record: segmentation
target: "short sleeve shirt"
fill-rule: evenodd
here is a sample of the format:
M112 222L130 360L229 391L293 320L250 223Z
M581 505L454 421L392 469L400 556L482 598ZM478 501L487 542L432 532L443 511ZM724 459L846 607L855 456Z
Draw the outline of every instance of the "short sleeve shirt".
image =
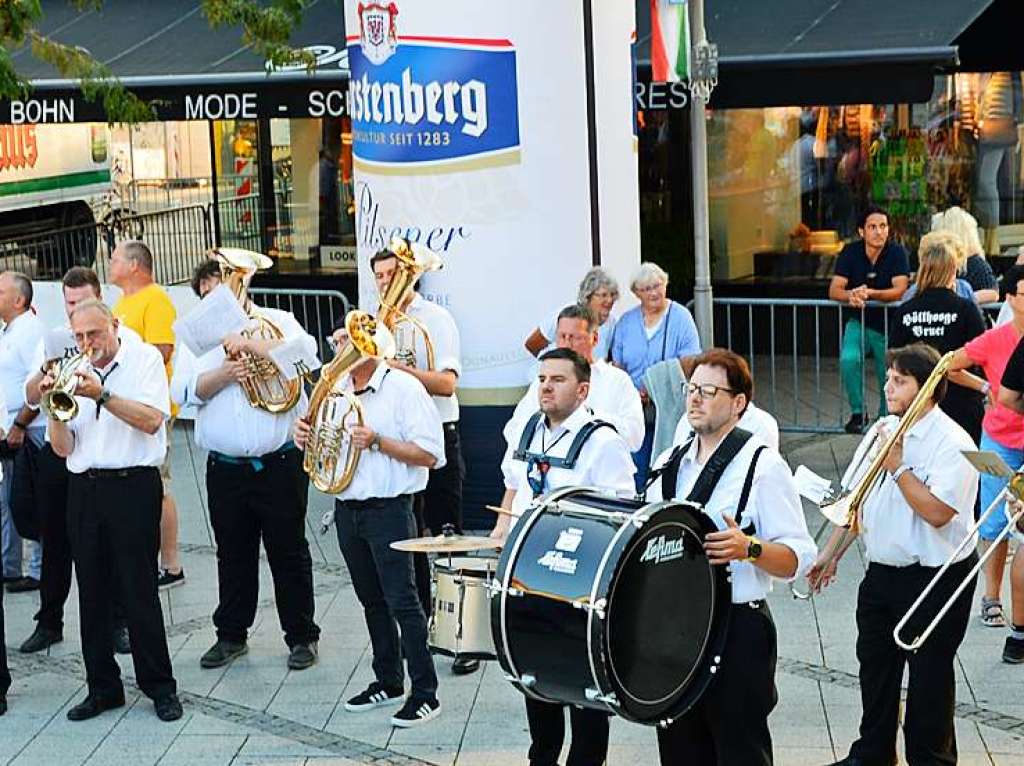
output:
M1016 346L1009 359L1002 377L1001 384L1009 389L1018 392L1024 392L1024 341L1020 341Z
M863 239L846 245L838 256L835 268L835 275L847 278L846 289L851 289L864 285L871 289L890 289L893 285L893 278L901 276L909 276L910 271L908 253L902 246L891 241L887 242L875 263L871 263L867 256ZM864 322L867 327L882 332L885 326L884 309L878 308L869 308L864 310ZM860 311L849 309L844 312L850 318L859 318Z
M1013 322L987 331L964 346L969 359L982 367L986 378L997 396L1010 358L1021 340ZM997 403L986 410L983 422L983 428L990 437L1004 446L1015 449L1024 449L1024 416L1018 414L1001 404Z
M147 343L153 345L175 345L175 337L173 325L176 318L176 311L167 293L158 285L153 283L131 295L122 295L112 308L113 313L120 321L138 334ZM172 365L170 359L165 365L168 382L172 376ZM171 403L172 416L177 414L177 406Z

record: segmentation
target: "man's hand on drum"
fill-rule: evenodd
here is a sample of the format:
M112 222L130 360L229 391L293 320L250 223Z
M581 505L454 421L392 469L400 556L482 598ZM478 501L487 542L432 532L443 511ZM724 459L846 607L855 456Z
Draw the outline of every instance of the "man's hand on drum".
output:
M709 533L705 538L704 549L709 559L710 563L720 565L728 564L732 561L743 560L747 557L750 539L742 532L732 515L722 514L727 526L725 530Z

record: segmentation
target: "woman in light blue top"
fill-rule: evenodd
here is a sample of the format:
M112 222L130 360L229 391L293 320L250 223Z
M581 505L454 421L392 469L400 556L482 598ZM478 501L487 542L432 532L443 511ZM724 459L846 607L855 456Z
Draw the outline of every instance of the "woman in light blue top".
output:
M683 306L667 298L668 276L657 264L646 262L641 265L631 280L631 289L640 301L640 305L624 313L617 322L611 342L611 356L614 363L628 373L639 392L644 405L646 428L644 443L633 456L637 469L636 479L638 491L646 481L654 432L654 406L643 384L644 374L649 367L661 361L700 353L701 349L696 326L690 312Z

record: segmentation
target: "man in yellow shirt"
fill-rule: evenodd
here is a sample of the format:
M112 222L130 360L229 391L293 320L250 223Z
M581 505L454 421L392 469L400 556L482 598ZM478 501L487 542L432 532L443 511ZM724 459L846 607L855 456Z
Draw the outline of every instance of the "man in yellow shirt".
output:
M121 289L122 295L113 307L113 313L126 326L138 333L145 342L155 346L163 356L167 377L171 379L175 337L173 329L176 313L169 296L153 279L153 256L147 245L139 241L129 240L119 244L111 254L109 272L110 282ZM171 417L166 426L168 450L161 472L164 490L160 528L160 558L159 587L164 588L182 584L185 578L178 551L178 518L176 505L170 491L170 458L173 423L179 408L171 401Z

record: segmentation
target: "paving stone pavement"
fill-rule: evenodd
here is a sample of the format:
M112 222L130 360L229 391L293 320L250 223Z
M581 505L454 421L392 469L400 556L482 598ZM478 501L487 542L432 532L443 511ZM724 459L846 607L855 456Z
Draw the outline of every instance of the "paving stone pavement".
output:
M162 764L434 764L468 766L524 764L528 738L522 702L492 662L472 676L452 677L449 660L438 658L443 716L415 730L393 730L388 723L391 710L359 714L345 713L342 702L372 679L366 629L333 535L319 536L319 518L331 501L312 491L307 528L315 567L317 619L323 630L318 664L307 671L289 672L266 562L261 565L261 600L248 654L225 669L201 670L197 661L214 639L210 616L216 603L215 550L203 491L205 457L192 442L187 424L180 424L173 439L174 491L179 505L186 584L161 594L173 662L186 714L178 723L162 724L131 682L131 658L118 658L129 684L126 707L84 723L68 723L64 713L84 695L75 593L67 609L64 641L40 655L21 655L15 647L30 634L38 602L35 593L5 596L9 656L14 677L9 713L0 720L0 764ZM822 597L808 603L794 600L782 586L770 598L779 633L778 706L771 718L776 763L784 765L825 764L844 755L856 732L860 713L853 608L863 561L851 553L843 563L840 580ZM1003 630L986 629L973 619L956 666L958 686L957 729L961 764L1024 766L1024 668L1000 663ZM829 477L847 462L856 440L851 436L784 438L784 451L794 468L801 463ZM612 724L609 764L656 763L654 731L616 719ZM808 507L811 531L821 526L820 518Z

